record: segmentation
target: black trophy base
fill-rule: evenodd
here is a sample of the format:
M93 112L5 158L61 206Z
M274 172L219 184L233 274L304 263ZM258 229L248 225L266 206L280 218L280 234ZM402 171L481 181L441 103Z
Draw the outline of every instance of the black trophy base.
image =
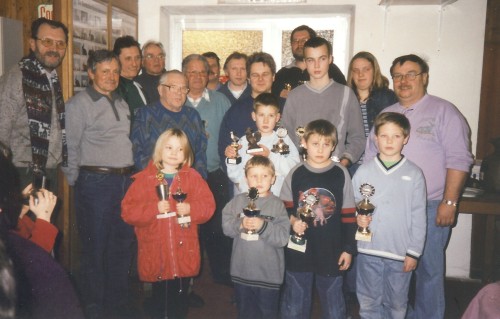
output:
M235 165L240 164L242 160L242 158L241 157L238 157L234 158L226 158L226 164Z

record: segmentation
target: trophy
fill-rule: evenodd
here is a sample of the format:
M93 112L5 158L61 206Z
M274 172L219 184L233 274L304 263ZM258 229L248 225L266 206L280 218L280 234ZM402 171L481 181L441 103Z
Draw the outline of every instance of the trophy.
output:
M360 186L359 190L364 199L357 203L356 207L357 213L361 215L370 216L373 214L375 207L369 200L369 197L374 196L375 189L371 184L365 183ZM365 227L358 227L355 237L356 240L371 242L372 234L369 227L363 228Z
M239 143L238 145L239 138L235 135L234 134L232 130L230 133L230 134L232 142L231 142L230 146L235 150L236 154L237 155L233 158L226 158L226 163L229 164L240 164L242 159L239 155L238 153Z
M284 86L284 90L289 91L293 90L292 89L292 85L289 83L285 83Z
M312 193L308 193L302 201L300 206L297 210L296 217L301 219L301 221L306 223L311 228L316 217L312 207L317 204L319 200L318 196ZM300 235L295 233L291 236L290 241L288 247L298 251L305 252L306 248L307 240Z
M305 161L307 156L307 152L305 148L303 147L302 142L302 138L305 133L305 128L302 126L300 126L296 128L295 133L298 138L299 138L299 143L300 143L298 151L303 160Z
M263 150L263 148L258 145L258 141L259 142L261 137L261 133L257 131L258 132L252 132L251 128L247 128L245 132L248 143L247 155L248 154L252 154L260 152L264 151Z
M254 187L249 188L247 198L248 196L249 201L248 205L243 209L243 214L247 217L256 217L260 216L260 209L256 208L255 201L258 199L259 195L258 189ZM255 241L259 239L259 235L252 229L245 229L243 233L241 233L241 238L248 241Z
M156 175L156 179L160 182L159 183L156 187L156 191L158 196L160 200L168 200L169 198L169 189L168 184L164 178L164 174L161 172L157 172L159 173ZM175 215L175 213L169 212L161 212L157 214L157 219L162 219L171 217Z
M176 192L172 194L173 199L178 203L182 203L187 198L187 194L182 191L180 182L180 178L177 174L178 184L178 186ZM177 217L178 223L181 227L182 228L190 228L191 218L189 214L183 215L177 213Z
M278 140L277 144L273 145L272 152L277 153L281 155L286 155L290 153L289 147L290 146L285 143L283 139L287 136L288 132L285 127L279 127L276 132L278 136L279 140Z

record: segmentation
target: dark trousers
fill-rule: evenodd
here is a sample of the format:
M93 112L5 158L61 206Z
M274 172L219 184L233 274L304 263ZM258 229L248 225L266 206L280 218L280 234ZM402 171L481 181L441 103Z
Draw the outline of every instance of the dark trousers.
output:
M133 250L134 235L133 227L125 223L121 217L121 202L131 182L130 176L110 174L102 174L81 170L75 186L75 204L78 230L81 246L81 259L80 269L81 275L80 288L84 305L96 308L98 313L106 309L113 310L122 305L128 303L128 278Z
M201 248L206 250L209 261L212 277L215 282L231 285L230 274L230 263L232 247L232 239L224 235L222 228L222 210L229 200L228 189L228 177L221 169L208 173L207 183L215 199L216 205L216 209L212 218L207 223L200 225L200 238Z
M277 318L279 307L279 303L280 289L271 289L259 287L254 287L235 283L234 288L238 313L238 319L273 319Z
M152 318L165 318L165 309L167 312L167 317L170 319L181 319L186 318L188 311L188 294L190 278L177 278L170 280L156 282L152 284L152 293L151 304L145 306L146 310L150 313Z

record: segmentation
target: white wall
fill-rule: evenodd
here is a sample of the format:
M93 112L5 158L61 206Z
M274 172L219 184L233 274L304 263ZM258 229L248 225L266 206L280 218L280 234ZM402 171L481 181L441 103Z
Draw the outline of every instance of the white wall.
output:
M481 81L485 20L487 0L460 0L443 8L435 5L393 6L387 8L378 6L379 0L307 0L307 5L354 5L352 38L353 42L353 53L363 50L371 51L378 59L384 74L388 75L391 62L397 56L410 53L415 53L426 58L430 66L430 83L428 89L429 93L447 99L456 105L466 117L471 128L472 150L476 148ZM470 260L471 216L461 215L457 226L454 230L447 252L447 276L468 277ZM139 41L144 42L150 39L158 39L163 42L168 42L168 34L165 23L161 19L161 6L180 5L178 0L139 0ZM183 0L181 5L213 8L219 6L216 0ZM291 5L285 5L286 11L293 9ZM248 6L242 5L240 10L247 10ZM302 4L296 6L300 9Z

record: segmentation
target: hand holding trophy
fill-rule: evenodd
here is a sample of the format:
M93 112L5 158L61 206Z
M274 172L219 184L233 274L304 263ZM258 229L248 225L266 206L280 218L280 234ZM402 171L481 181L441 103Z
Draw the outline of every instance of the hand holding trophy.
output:
M375 210L375 206L369 201L369 197L374 196L375 189L371 184L365 183L361 185L359 190L362 195L364 199L357 203L356 209L358 214L366 216L371 216ZM369 227L358 227L355 237L356 240L371 242L372 234Z
M239 142L238 144L239 138L235 135L234 134L232 130L230 133L231 139L232 141L230 145L234 150L236 154L236 156L232 158L226 158L226 163L229 164L240 164L242 160L241 155L240 157L238 153L239 147Z
M180 181L180 177L177 175L178 182L178 186L176 191L172 196L177 203L178 203L177 216L178 223L181 227L182 228L189 228L190 226L191 221L190 212L186 213L182 212L179 208L179 204L181 204L185 201L187 197L187 193L184 193L182 190Z
M319 202L319 197L312 193L308 193L302 201L300 206L297 210L296 217L302 221L302 222L306 223L308 227L312 227L314 220L316 216L312 208ZM301 252L305 252L307 244L307 239L303 238L303 234L294 233L291 237L288 244L288 248Z
M248 145L247 154L251 154L258 153L263 151L263 148L258 145L259 140L260 142L261 137L261 133L257 131L258 132L254 132L249 128L247 128L245 132L248 143Z
M243 207L243 212L244 216L249 217L260 217L260 209L257 208L255 202L258 199L259 195L258 189L254 187L251 187L248 192L247 198L248 196L249 201L248 205L244 208ZM255 233L255 229L246 229L244 228L241 234L241 238L248 241L254 241L259 239L259 234Z
M169 194L169 188L168 184L164 178L164 175L161 171L157 173L156 178L157 179L159 183L156 187L156 191L159 199L161 200L159 201L167 201L168 204ZM160 212L157 215L157 219L162 219L171 217L175 215L175 213L169 212L168 209L164 211L161 211L164 209L159 209ZM160 203L159 206L160 208Z

